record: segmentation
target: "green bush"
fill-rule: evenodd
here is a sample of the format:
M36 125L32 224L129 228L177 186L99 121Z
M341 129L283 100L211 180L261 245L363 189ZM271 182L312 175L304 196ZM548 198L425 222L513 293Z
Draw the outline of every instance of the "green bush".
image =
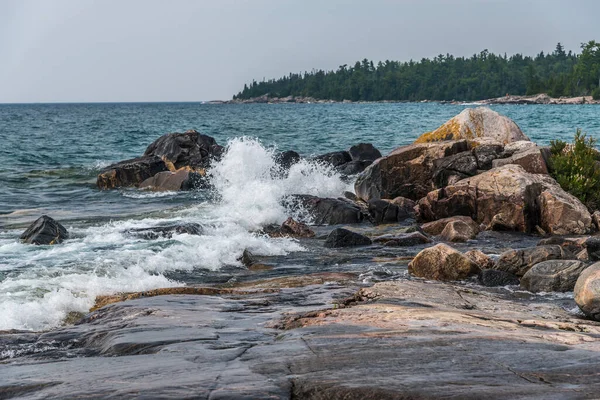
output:
M551 141L550 173L557 181L564 190L579 198L591 211L597 210L600 205L600 163L598 162L600 155L595 146L596 140L583 134L579 128L576 133L572 145L560 140Z
M600 100L600 87L596 88L592 91L592 96L594 100Z

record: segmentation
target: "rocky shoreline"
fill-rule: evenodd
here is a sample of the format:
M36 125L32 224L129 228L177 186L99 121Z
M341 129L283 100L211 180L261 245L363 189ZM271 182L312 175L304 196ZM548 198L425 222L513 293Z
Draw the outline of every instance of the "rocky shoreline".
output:
M426 100L415 102L418 103L433 103L459 105L472 103L482 105L500 105L504 104L525 105L569 105L592 104L600 104L600 100L594 100L592 96L565 97L555 98L549 96L548 94L543 93L541 94L527 96L521 95L508 95L496 98L473 101L464 101L454 100L448 101ZM359 104L372 103L407 103L411 101L395 101L391 100L377 101L355 101L347 100L339 101L328 99L316 99L312 97L295 96L279 97L272 97L268 95L264 95L255 98L247 99L220 100L208 101L207 104L335 104L350 104L355 103Z
M258 235L295 238L309 252L280 256L259 256L245 250L235 271L215 283L99 297L94 308L66 326L47 332L0 332L0 398L120 397L189 398L375 399L484 398L594 399L598 396L600 356L600 213L586 208L577 198L563 190L550 175L550 149L532 143L513 121L487 108L467 109L432 132L424 133L415 143L383 155L368 143L311 158L354 181L355 193L346 192L338 198L323 198L300 193L282 199L290 209L305 209L306 218L288 219L280 225L262 227ZM225 150L211 138L194 131L164 135L149 146L143 156L106 167L97 177L99 190L133 186L143 190L204 190L211 186L210 166ZM24 242L57 246L69 236L64 226L43 216L21 236ZM202 235L201 225L181 225L127 232L142 237L180 233ZM294 151L279 153L273 175L285 174L303 158Z

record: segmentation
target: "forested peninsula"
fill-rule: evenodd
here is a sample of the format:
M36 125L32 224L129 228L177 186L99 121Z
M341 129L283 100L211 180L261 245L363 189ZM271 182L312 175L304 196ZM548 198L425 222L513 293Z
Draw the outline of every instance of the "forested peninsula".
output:
M552 53L541 52L534 57L517 54L511 56L495 54L485 50L468 58L440 55L433 58L404 62L387 60L376 64L366 59L356 62L354 66L342 65L335 71L314 70L302 73L292 73L278 79L265 80L244 85L243 90L233 97L234 101L246 100L266 96L270 98L305 97L321 100L348 101L421 101L425 100L448 101L456 100L471 101L494 98L507 95L530 95L547 92L551 97L593 96L596 100L600 99L600 42L592 41L581 44L581 53L567 52L560 42Z

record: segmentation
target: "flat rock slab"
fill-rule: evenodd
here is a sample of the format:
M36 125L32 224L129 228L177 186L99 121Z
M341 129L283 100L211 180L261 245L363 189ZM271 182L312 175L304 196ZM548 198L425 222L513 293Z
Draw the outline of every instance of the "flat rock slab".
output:
M492 292L460 285L412 280L379 283L369 288L344 287L331 280L327 283L245 296L211 296L171 295L141 298L110 305L90 314L80 324L44 333L13 332L0 335L0 355L12 351L13 356L0 362L0 398L97 398L101 397L140 398L401 399L459 398L464 399L588 399L596 398L600 385L600 323L585 320L566 311L564 305L534 297L527 301L511 298L509 292Z

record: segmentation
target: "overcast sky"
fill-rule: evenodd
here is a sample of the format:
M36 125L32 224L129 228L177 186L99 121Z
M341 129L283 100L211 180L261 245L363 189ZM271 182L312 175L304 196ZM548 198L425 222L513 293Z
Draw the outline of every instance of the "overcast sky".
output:
M599 38L600 0L262 0L0 0L0 102L181 101L228 99L248 82L316 68L333 69L366 57L375 61L388 59L404 61L448 53L467 56L485 49L499 53L536 55L540 50L552 51L559 40L569 50L579 51L580 42Z

